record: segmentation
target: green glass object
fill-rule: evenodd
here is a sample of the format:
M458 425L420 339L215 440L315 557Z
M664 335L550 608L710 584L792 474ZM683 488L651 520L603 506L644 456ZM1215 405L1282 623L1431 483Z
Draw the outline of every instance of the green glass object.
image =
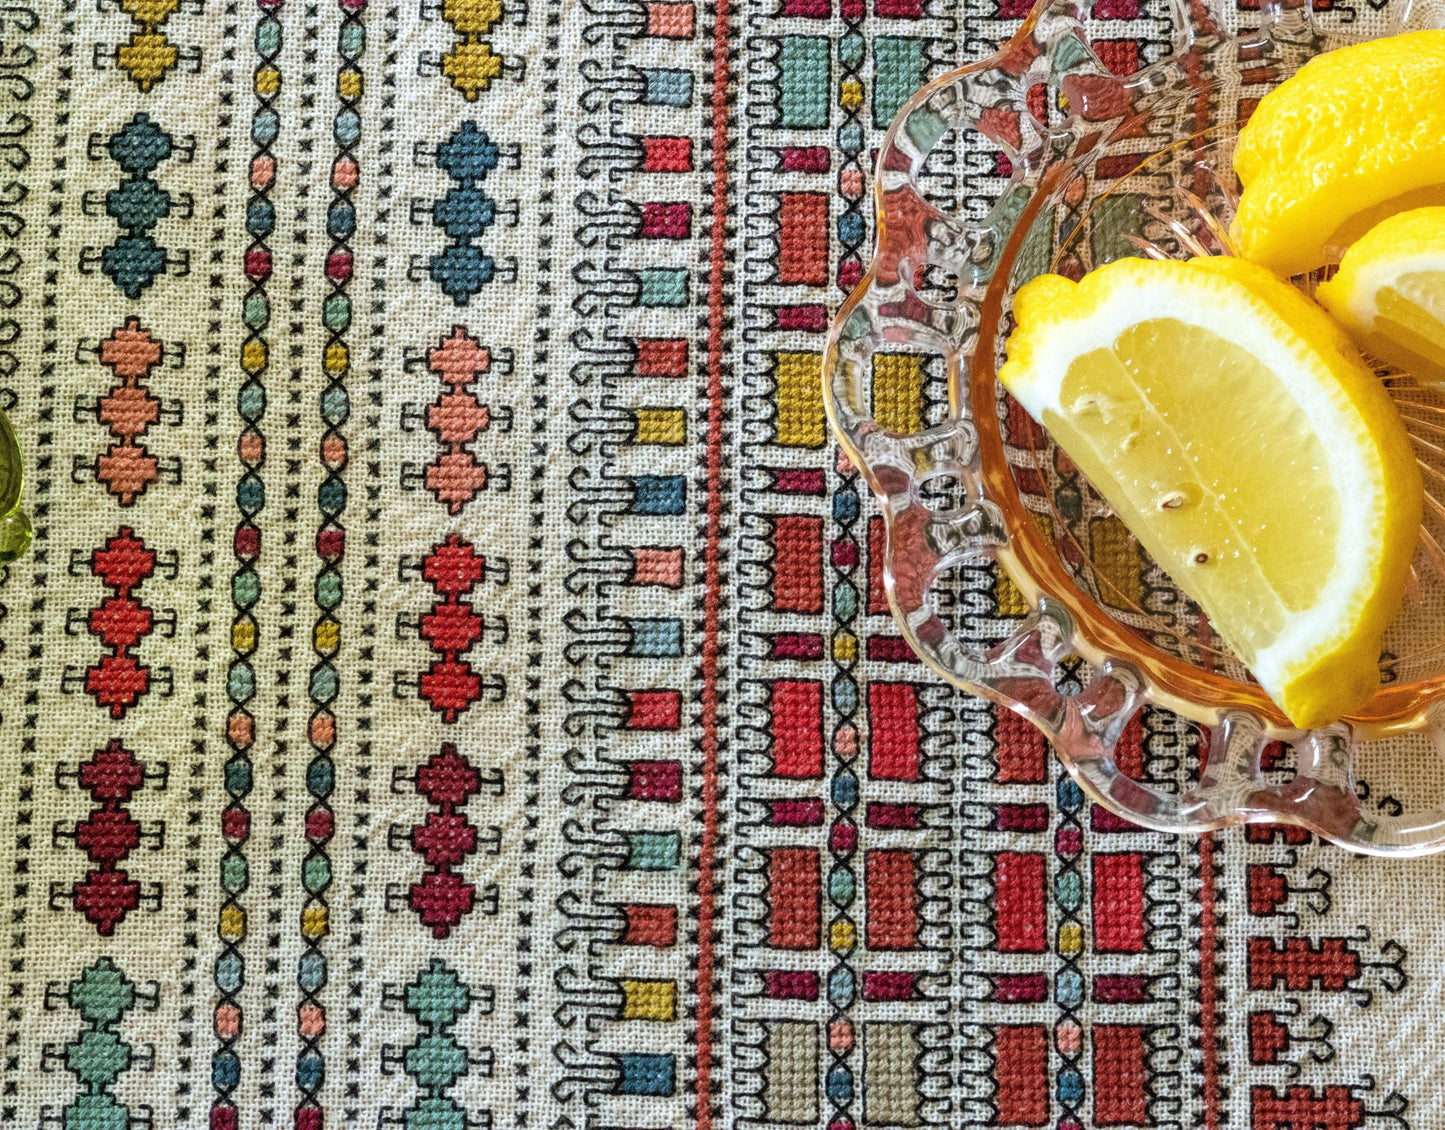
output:
M32 528L28 517L21 508L21 502L24 472L22 454L14 432L4 413L0 410L0 564L8 563L22 556L29 547L32 537Z

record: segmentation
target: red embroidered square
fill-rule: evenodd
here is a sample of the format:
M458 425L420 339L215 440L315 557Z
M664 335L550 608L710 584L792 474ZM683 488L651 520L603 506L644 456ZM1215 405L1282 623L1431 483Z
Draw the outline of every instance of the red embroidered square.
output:
M687 172L692 170L692 139L684 137L657 136L642 138L644 150L644 172Z
M681 709L681 692L674 690L639 690L629 692L629 710L626 727L635 730L660 731L673 731L679 728Z
M823 683L816 681L777 681L772 688L772 726L774 775L794 779L814 779L822 776L823 760L822 709Z
M629 795L631 799L649 801L679 802L682 798L682 764L675 760L638 760L631 764Z

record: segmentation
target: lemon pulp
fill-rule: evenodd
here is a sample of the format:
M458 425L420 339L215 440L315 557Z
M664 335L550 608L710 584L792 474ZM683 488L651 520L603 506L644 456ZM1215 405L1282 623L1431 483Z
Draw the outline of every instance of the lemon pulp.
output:
M1250 407L1280 401L1280 385L1272 372L1247 351L1205 330L1173 319L1156 319L1128 327L1110 347L1083 354L1069 368L1060 390L1065 413L1045 409L1043 423L1091 480L1112 483L1131 530L1165 571L1182 579L1210 617L1235 625L1228 642L1247 666L1276 638L1290 614L1310 608L1320 595L1340 531L1340 508L1332 482L1317 473L1327 455L1301 409L1291 402L1280 412L1252 412ZM1302 490L1270 490L1270 484L1298 483Z
M1422 379L1437 383L1445 382L1445 272L1416 272L1401 276L1397 286L1383 288L1376 296L1377 311L1373 337L1393 341L1401 356L1401 367Z
M1084 472L1153 558L1207 614L1218 632L1295 725L1320 726L1361 708L1377 690L1380 640L1399 607L1422 516L1422 485L1408 437L1387 395L1338 327L1298 290L1244 260L1221 257L1185 262L1123 260L1101 267L1076 284L1053 275L1034 279L1014 297L1015 328L998 378Z

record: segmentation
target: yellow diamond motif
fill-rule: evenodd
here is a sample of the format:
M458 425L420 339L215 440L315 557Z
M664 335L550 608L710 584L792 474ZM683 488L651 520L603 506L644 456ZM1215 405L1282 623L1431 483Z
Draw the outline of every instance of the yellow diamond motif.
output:
M484 35L505 14L501 0L443 0L443 19L453 27L457 34L464 36Z
M167 72L175 66L178 56L178 50L170 44L164 33L135 33L127 44L117 48L117 65L127 72L142 91L148 91L158 81L164 78Z
M135 21L150 28L162 23L179 8L179 0L121 0L121 9Z
M255 649L256 639L256 625L248 619L235 623L232 630L232 649L246 655Z
M328 931L328 914L327 907L323 905L315 905L304 908L302 916L302 932L304 937L313 940L325 936Z
M468 100L474 100L480 92L488 88L492 80L500 75L502 67L501 57L493 54L488 44L484 42L465 42L458 44L443 57L442 71L456 89Z
M244 344L242 351L242 366L249 373L254 374L264 369L267 363L267 350L265 342L257 340Z
M233 942L240 940L245 934L245 912L239 907L231 906L223 908L220 914L219 931L223 940Z

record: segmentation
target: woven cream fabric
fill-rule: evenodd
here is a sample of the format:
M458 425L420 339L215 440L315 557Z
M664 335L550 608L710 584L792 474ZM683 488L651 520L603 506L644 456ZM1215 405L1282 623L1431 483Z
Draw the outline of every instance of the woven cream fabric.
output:
M1025 14L1013 0L712 0L59 0L0 8L0 386L24 453L34 544L0 584L0 913L7 923L0 1122L83 1130L153 1127L648 1128L695 1126L1432 1127L1444 1124L1438 1028L1441 862L1391 864L1348 857L1283 831L1182 843L1122 825L1088 805L1027 727L939 684L904 649L878 592L878 531L858 479L827 441L818 390L822 330L871 254L871 155L896 108L928 76L988 52ZM1168 49L1167 4L1100 0L1102 56L1125 72ZM915 418L941 390L934 374L897 362L885 411ZM967 149L948 174L960 199L1000 190L998 154ZM1014 616L1016 593L984 570L971 591L985 619ZM1189 756L1182 737L1146 728L1138 737L1145 768Z

